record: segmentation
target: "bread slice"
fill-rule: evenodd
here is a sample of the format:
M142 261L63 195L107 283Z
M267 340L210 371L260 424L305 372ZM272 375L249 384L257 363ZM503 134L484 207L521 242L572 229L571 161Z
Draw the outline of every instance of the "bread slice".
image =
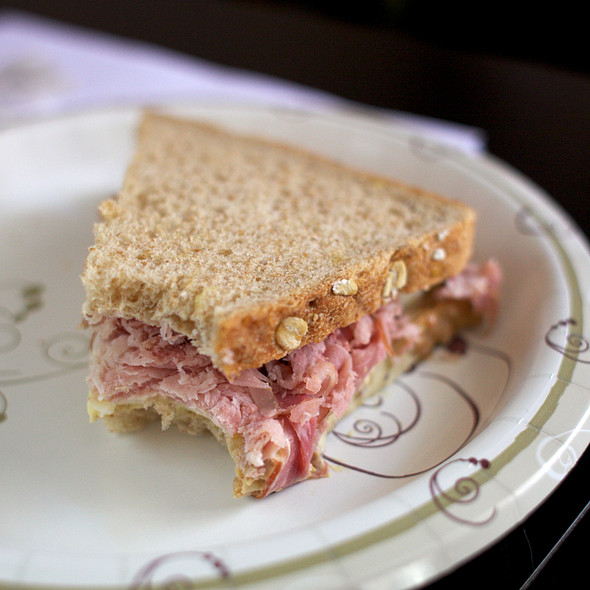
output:
M155 326L164 321L212 358L214 365L229 377L283 356L293 348L323 340L328 334L376 310L395 293L425 290L462 270L471 255L475 217L474 211L463 204L391 180L351 168L318 155L270 141L233 134L207 124L151 113L146 113L140 124L137 150L118 196L102 203L100 210L104 220L95 227L96 243L90 251L82 277L87 296L83 312L89 324L109 315L138 319Z

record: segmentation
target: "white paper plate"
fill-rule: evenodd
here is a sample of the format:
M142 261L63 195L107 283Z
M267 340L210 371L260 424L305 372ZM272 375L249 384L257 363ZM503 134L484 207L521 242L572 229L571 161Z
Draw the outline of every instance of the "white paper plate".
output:
M261 501L231 498L232 463L215 441L151 429L129 437L110 434L101 423L89 425L85 410L88 336L78 328L83 294L79 276L92 235L98 202L117 191L133 148L138 109L113 110L79 115L4 131L0 136L0 451L0 587L9 588L54 586L144 588L187 578L198 588L300 589L305 588L404 588L421 584L447 572L508 533L551 493L587 447L590 373L586 321L590 283L589 258L585 241L571 221L535 186L491 157L469 157L357 113L308 114L258 108L200 106L183 108L195 116L305 146L338 159L462 199L476 208L480 218L475 258L497 257L505 271L504 301L496 329L490 334L468 335L465 355L453 355L443 350L340 425L328 439L326 453L334 467L330 478L299 485Z

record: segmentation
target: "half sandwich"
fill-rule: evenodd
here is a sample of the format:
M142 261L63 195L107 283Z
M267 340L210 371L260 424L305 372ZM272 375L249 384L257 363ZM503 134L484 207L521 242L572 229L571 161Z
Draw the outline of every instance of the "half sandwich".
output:
M235 463L234 495L263 497L302 480L328 474L322 455L323 440L338 420L387 382L464 329L493 318L497 305L501 271L493 260L478 266L471 264L475 212L461 203L358 170L296 148L253 137L234 134L214 126L147 112L139 125L137 149L118 196L101 204L102 221L95 226L95 245L91 247L82 278L86 291L83 318L93 334L88 406L91 421L101 417L112 431L131 432L155 419L189 433L210 431L226 446Z

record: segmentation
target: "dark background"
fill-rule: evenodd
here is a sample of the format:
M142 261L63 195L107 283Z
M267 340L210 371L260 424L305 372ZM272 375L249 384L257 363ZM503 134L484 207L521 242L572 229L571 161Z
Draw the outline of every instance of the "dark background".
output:
M0 6L20 9L136 39L148 41L218 63L269 74L328 91L362 103L459 122L486 130L489 152L518 169L558 201L589 236L590 156L590 69L588 43L590 36L583 2L538 3L520 2L437 2L425 0L368 0L363 2L218 0L206 1L156 1L13 0ZM552 557L531 584L530 588L583 587L586 583L586 550L590 528L588 517L577 519L590 497L587 484L588 452L558 490L535 514L492 548L432 586L437 589L478 586L511 589L520 588L548 554ZM574 529L562 545L555 545L572 524Z

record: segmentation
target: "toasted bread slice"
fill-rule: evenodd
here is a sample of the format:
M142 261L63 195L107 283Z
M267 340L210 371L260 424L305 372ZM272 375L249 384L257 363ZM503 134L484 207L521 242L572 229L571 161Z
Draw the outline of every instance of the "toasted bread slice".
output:
M83 312L90 324L108 316L135 318L151 325L165 324L189 338L228 378L286 355L291 350L322 339L379 308L397 292L423 291L460 272L471 256L475 218L474 211L463 204L391 180L351 168L318 155L270 141L232 134L214 126L148 112L141 121L137 150L118 196L102 203L100 211L104 219L95 228L96 241L89 254L82 277L87 296Z

